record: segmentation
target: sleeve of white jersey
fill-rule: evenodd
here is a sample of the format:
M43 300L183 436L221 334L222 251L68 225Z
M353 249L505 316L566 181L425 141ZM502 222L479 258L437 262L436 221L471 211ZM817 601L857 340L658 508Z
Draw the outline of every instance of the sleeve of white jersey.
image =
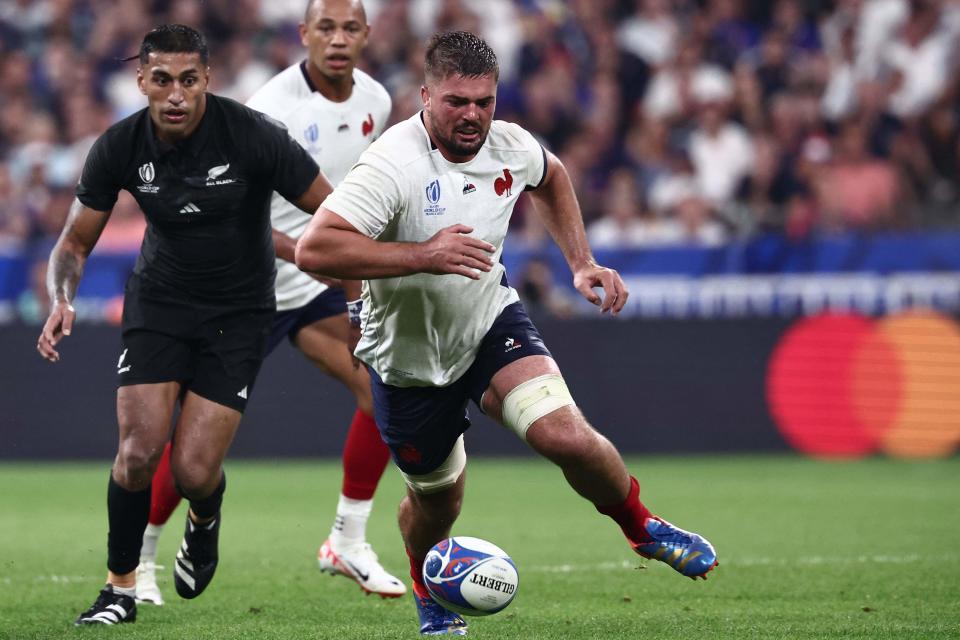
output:
M395 177L399 173L392 165L376 154L368 150L324 202L322 206L343 218L363 234L375 239L401 210L402 190Z
M526 151L528 160L525 164L526 173L524 177L524 182L526 189L535 189L541 185L545 177L546 165L546 153L543 147L532 134L522 127L513 123L506 123L505 132L512 140L513 144Z

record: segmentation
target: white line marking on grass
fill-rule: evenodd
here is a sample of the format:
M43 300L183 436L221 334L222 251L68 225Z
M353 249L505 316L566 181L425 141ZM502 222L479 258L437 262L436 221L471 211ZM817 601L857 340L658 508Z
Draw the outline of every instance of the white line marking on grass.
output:
M720 566L800 566L872 564L910 564L926 559L951 562L960 561L960 554L933 554L925 556L917 554L898 555L879 554L844 557L814 556L803 556L791 558L755 557L731 558L720 555ZM541 573L570 573L583 571L612 570L634 570L649 561L641 558L631 561L625 560L618 562L602 562L578 565L571 564L531 566L525 570Z

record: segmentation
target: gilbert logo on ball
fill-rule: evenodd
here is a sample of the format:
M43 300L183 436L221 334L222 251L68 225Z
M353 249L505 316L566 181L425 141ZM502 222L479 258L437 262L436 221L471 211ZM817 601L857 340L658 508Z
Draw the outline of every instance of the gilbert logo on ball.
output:
M512 559L498 546L479 538L459 536L446 539L438 543L428 552L423 565L423 577L431 597L443 607L464 615L481 616L496 613L507 607L516 595L519 581L518 571Z

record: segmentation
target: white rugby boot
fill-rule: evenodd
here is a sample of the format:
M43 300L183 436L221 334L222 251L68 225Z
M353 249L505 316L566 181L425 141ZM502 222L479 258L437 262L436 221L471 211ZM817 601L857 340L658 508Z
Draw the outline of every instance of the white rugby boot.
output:
M369 543L354 544L335 549L329 537L321 546L318 552L318 564L321 571L335 575L341 575L355 581L365 593L376 594L384 598L400 597L406 593L406 587L402 582L383 568Z

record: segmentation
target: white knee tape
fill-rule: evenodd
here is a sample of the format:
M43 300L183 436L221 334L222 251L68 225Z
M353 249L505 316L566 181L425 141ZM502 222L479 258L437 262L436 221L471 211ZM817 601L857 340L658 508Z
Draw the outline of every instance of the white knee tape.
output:
M441 491L454 485L464 470L466 463L466 455L462 434L456 442L447 458L439 467L430 473L419 475L408 474L400 470L407 485L415 492L421 494L427 494Z
M561 407L575 404L574 400L561 376L557 374L547 374L529 380L517 386L507 394L502 403L503 424L525 441L527 429L538 419Z

